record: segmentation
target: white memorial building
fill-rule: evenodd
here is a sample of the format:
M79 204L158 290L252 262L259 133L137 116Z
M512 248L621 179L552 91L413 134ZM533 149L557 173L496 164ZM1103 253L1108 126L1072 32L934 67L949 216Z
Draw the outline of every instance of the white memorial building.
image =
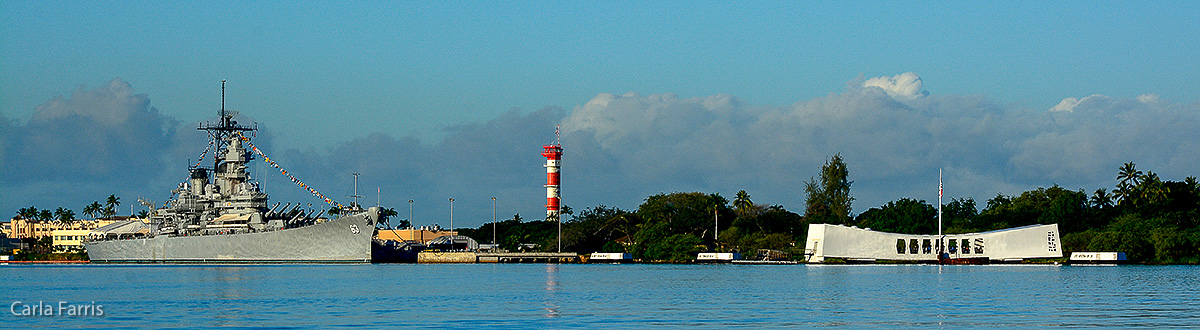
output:
M1060 236L1057 224L1035 225L978 233L944 235L940 241L938 235L915 235L881 232L868 229L828 224L810 224L805 249L808 263L823 263L828 258L837 258L852 262L897 261L922 262L939 262L938 252L944 240L949 261L1008 262L1039 258L1063 258Z

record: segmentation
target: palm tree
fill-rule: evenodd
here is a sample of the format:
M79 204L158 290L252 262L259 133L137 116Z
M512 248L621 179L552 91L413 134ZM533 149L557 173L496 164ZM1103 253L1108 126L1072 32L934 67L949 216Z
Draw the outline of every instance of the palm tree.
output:
M735 199L733 203L735 208L738 212L740 217L745 217L753 206L753 203L748 194L745 190L741 190L735 194Z
M83 214L88 215L95 219L97 215L100 215L102 211L102 205L96 201L88 205L83 208Z
M35 219L38 215L38 211L35 206L31 206L31 207L19 209L17 216L23 219Z
M1129 162L1122 165L1119 171L1117 178L1120 182L1119 185L1132 186L1137 186L1140 182L1143 174L1140 170L1136 170L1136 166L1133 162Z
M68 227L68 228L75 223L75 214L73 210L66 209L61 207L59 207L55 212L58 221L59 221Z
M380 219L379 219L378 223L385 224L388 226L384 229L391 229L390 219L398 214L393 208L385 208L380 211L379 215Z
M1112 196L1108 194L1104 188L1098 188L1094 193L1091 199L1091 203L1093 207L1101 209L1107 208L1112 206Z
M1139 194L1137 191L1143 181L1143 172L1136 169L1134 162L1129 162L1124 164L1120 167L1117 179L1120 180L1114 193L1114 197L1118 198L1118 204L1123 205L1131 205L1135 204Z
M53 213L49 210L40 210L37 214L37 219L41 222L48 222L54 219L54 217Z
M110 217L114 216L116 212L115 208L120 205L120 198L114 195L110 195L107 199L105 204L104 213L106 217Z
M1163 183L1156 173L1149 171L1147 171L1138 190L1141 195L1142 199L1151 203L1157 203L1166 200L1167 196L1170 192L1168 188Z

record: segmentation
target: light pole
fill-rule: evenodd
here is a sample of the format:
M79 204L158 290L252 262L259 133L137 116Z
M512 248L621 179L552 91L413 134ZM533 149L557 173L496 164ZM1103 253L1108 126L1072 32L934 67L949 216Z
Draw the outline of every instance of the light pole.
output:
M493 202L493 244L492 242L493 248L492 246L493 253L496 249L496 236L497 231L496 212L496 197L491 197L491 198Z
M449 198L450 206L450 226L449 230L450 230L452 234L451 236L453 236L454 225L453 224L454 217L453 212L453 206L454 198Z
M411 240L415 241L415 235L414 231L415 223L412 216L413 212L413 200L409 199L408 202L410 206L409 218L410 224L410 240Z

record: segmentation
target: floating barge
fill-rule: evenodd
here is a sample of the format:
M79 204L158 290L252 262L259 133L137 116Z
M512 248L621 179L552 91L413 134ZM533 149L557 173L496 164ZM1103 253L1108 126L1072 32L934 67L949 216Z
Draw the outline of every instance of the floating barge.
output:
M1127 261L1125 253L1121 252L1072 252L1069 261L1072 264L1117 264L1124 263Z
M696 263L729 263L738 260L742 259L741 253L729 253L709 252L697 253Z
M632 262L632 254L628 253L610 253L596 252L589 255L586 262L591 263L625 263Z

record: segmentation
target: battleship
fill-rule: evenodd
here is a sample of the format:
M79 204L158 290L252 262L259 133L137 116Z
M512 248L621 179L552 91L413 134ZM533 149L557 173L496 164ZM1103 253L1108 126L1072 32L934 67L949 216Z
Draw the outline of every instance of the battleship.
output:
M222 102L219 123L201 123L198 129L209 133L211 140L197 164L189 167L189 177L172 191L172 197L159 209L146 200L138 200L153 210L147 222L135 220L117 222L92 230L83 243L91 262L170 262L174 263L317 262L369 263L372 257L372 240L375 224L380 221L381 208L375 207L364 209L355 202L345 206L330 199L297 180L291 180L333 206L327 219L325 209L314 215L314 211L301 209L301 203L269 206L268 198L247 170L247 164L254 159L255 153L274 166L279 167L252 144L246 133L256 131L258 127L239 125L234 119L238 113L224 109L224 81L222 81ZM202 167L203 157L211 149L213 153L212 167Z

